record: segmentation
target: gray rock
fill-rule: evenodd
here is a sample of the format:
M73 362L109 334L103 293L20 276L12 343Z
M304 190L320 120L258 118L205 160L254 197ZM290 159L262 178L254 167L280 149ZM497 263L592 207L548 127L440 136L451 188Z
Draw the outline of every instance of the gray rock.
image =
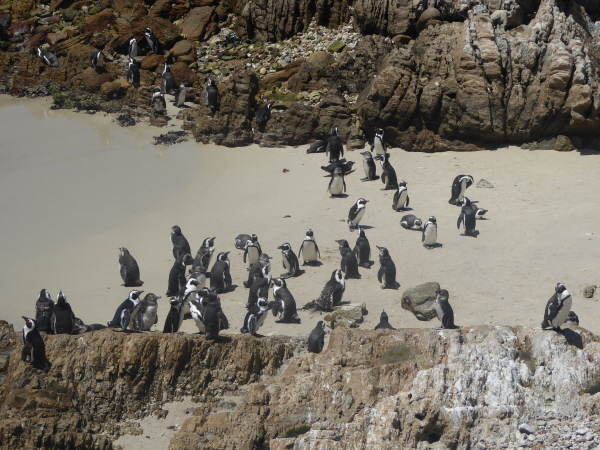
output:
M357 328L364 320L363 316L367 312L365 303L358 304L358 302L344 305L335 306L333 312L324 316L324 320L329 323L331 328L334 329L337 327L352 328Z
M434 305L435 300L437 297L436 290L440 289L439 283L435 282L428 282L406 290L403 294L401 300L401 307L413 313L418 320L427 321L437 317Z
M528 434L530 435L535 433L535 430L529 425L525 423L521 423L523 424L519 425L518 429L521 433Z
M482 179L478 181L476 185L477 188L494 188L494 185L484 179Z
M583 291L583 296L586 298L592 298L597 287L596 285L588 285L587 287L586 285Z

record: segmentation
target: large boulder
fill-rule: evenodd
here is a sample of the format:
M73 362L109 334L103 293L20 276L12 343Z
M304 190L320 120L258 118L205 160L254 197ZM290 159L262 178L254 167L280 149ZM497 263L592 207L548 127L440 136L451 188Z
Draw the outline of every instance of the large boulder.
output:
M204 7L193 8L185 19L181 24L181 33L188 41L201 41L211 36L216 32L217 28L215 21L217 17L215 13L215 7L202 6Z
M437 297L436 291L440 289L439 283L435 282L428 282L408 289L402 294L401 303L402 308L413 313L418 320L428 321L438 316L435 310L435 301Z

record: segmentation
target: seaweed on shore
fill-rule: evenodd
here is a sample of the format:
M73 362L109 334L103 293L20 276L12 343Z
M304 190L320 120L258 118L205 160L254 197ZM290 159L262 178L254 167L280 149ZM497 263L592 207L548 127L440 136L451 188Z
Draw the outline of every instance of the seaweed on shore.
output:
M189 133L185 131L168 131L170 132L153 137L155 141L153 145L160 145L158 144L167 145L171 145L187 141L188 140L187 136Z

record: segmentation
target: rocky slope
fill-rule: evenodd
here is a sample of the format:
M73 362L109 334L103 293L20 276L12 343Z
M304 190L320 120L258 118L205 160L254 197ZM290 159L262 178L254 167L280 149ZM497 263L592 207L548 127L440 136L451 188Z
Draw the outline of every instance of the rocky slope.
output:
M594 443L600 405L600 339L581 328L566 329L564 335L538 329L482 326L457 330L425 330L369 331L340 328L334 330L322 355L306 354L304 339L280 337L257 339L247 336L232 336L213 344L196 335L150 333L130 334L106 330L75 336L46 336L47 353L54 366L45 374L20 361L20 348L13 350L3 368L6 378L0 392L0 448L34 448L111 449L113 437L126 431L118 421L153 414L164 415L161 404L189 395L198 406L171 441L171 449L249 449L474 448L502 448L512 443L523 446L565 441ZM14 344L16 336L4 321L2 325L3 346Z
M356 148L373 138L374 127L386 128L388 141L409 150L438 151L451 149L466 150L501 143L528 143L531 148L554 148L556 136L568 135L576 146L599 146L595 136L600 129L598 89L599 77L600 5L587 0L447 0L438 2L405 0L254 1L200 0L189 2L161 0L50 0L14 0L0 4L0 91L16 95L54 95L58 106L126 113L148 117L151 88L159 84L165 61L171 63L176 80L189 82L188 103L194 107L181 110L185 128L193 131L197 140L236 146L255 142L269 146L305 144L326 136L333 125L337 125L345 142ZM142 87L137 89L125 83L127 42L131 34L143 45L143 29L151 26L160 43L159 55L140 56ZM212 115L202 101L207 74L215 78L224 98L219 112ZM261 133L254 120L255 110L273 98L277 112ZM89 67L90 50L100 48L112 59L101 73ZM42 44L58 55L59 68L44 67L34 52ZM152 120L155 125L165 125L166 119Z

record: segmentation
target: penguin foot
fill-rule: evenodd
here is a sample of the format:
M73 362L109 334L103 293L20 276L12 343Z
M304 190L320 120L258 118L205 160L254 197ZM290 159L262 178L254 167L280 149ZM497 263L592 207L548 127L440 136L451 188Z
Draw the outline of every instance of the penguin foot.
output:
M564 334L564 331L559 327L553 327L552 329L556 332L560 334Z
M280 278L286 279L291 277L291 275L289 272L287 273L280 274Z
M381 285L380 287L382 290L387 288L387 286L385 285Z

